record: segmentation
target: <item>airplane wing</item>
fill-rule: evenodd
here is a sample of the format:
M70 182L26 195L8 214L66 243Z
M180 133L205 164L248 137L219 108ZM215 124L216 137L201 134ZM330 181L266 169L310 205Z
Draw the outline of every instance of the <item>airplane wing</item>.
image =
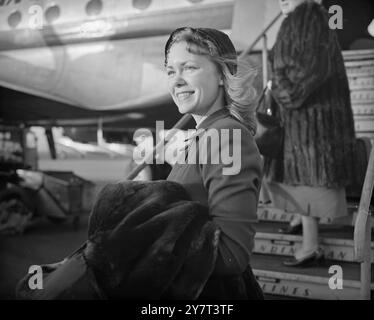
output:
M212 0L198 1L176 0L135 1L99 0L84 1L70 0L57 0L52 3L46 0L35 1L29 0L0 1L0 116L3 121L22 121L28 124L52 125L96 125L98 117L102 118L104 123L118 122L118 125L151 124L154 128L155 120L164 120L168 123L174 124L180 117L167 91L167 81L163 65L163 55L164 45L170 32L181 25L209 26L221 29L230 29L234 0Z

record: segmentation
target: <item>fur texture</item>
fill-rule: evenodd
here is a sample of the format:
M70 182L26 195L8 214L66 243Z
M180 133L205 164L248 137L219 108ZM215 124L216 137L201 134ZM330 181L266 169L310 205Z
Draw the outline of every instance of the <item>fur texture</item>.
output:
M23 279L18 287L19 297L26 299L94 299L102 298L117 299L196 299L202 291L215 266L219 236L219 229L209 218L208 208L197 202L190 201L183 187L177 183L168 181L128 181L120 183L107 185L98 196L90 216L88 232L88 242L62 263L52 267L45 275L45 281L51 284L44 292L42 297L37 295L27 287L29 276ZM85 265L76 261L85 261ZM44 265L43 271L48 271Z
M285 128L285 146L282 160L274 161L266 158L265 169L267 176L274 180L288 184L297 185L340 187L345 186L351 182L352 177L355 148L355 137L353 116L351 107L350 94L344 63L336 35L328 26L328 14L323 7L312 1L307 1L295 9L283 22L278 33L277 39L270 56L270 63L272 71L272 88L273 96L277 102L281 106Z
M194 299L200 293L212 271L216 260L219 230L209 219L208 209L197 202L189 201L183 187L174 182L163 181L141 182L132 181L113 185L108 185L100 194L93 210L90 222L89 237L92 247L86 254L89 264L93 269L99 284L109 298L122 298L131 299L136 298L159 299L164 297ZM200 266L197 271L196 266Z

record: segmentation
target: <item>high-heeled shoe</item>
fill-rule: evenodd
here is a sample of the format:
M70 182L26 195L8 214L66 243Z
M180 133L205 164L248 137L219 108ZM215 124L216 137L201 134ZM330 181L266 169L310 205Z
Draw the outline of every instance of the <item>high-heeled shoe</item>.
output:
M317 266L322 264L324 260L324 255L322 249L318 249L304 257L297 259L294 257L290 259L283 261L284 266L297 267L303 268Z

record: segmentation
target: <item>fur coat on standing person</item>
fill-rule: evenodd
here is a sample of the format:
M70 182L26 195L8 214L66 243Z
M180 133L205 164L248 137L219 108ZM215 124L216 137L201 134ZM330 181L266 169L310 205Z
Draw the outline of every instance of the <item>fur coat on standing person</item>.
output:
M329 28L329 15L323 7L313 1L306 1L300 5L285 18L278 33L276 41L269 58L272 75L272 96L280 107L284 121L285 135L283 158L279 160L266 159L265 164L266 176L272 180L290 185L299 185L319 187L323 186L337 188L346 186L351 182L355 152L355 136L353 115L351 107L349 87L344 63L341 51L335 31Z

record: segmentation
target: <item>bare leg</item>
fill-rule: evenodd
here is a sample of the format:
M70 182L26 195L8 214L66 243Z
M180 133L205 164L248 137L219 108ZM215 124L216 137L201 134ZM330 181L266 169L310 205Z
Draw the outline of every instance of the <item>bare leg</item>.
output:
M301 218L303 226L303 232L302 247L296 252L295 256L296 260L304 257L312 253L318 249L318 221L316 218L307 216L302 216Z

